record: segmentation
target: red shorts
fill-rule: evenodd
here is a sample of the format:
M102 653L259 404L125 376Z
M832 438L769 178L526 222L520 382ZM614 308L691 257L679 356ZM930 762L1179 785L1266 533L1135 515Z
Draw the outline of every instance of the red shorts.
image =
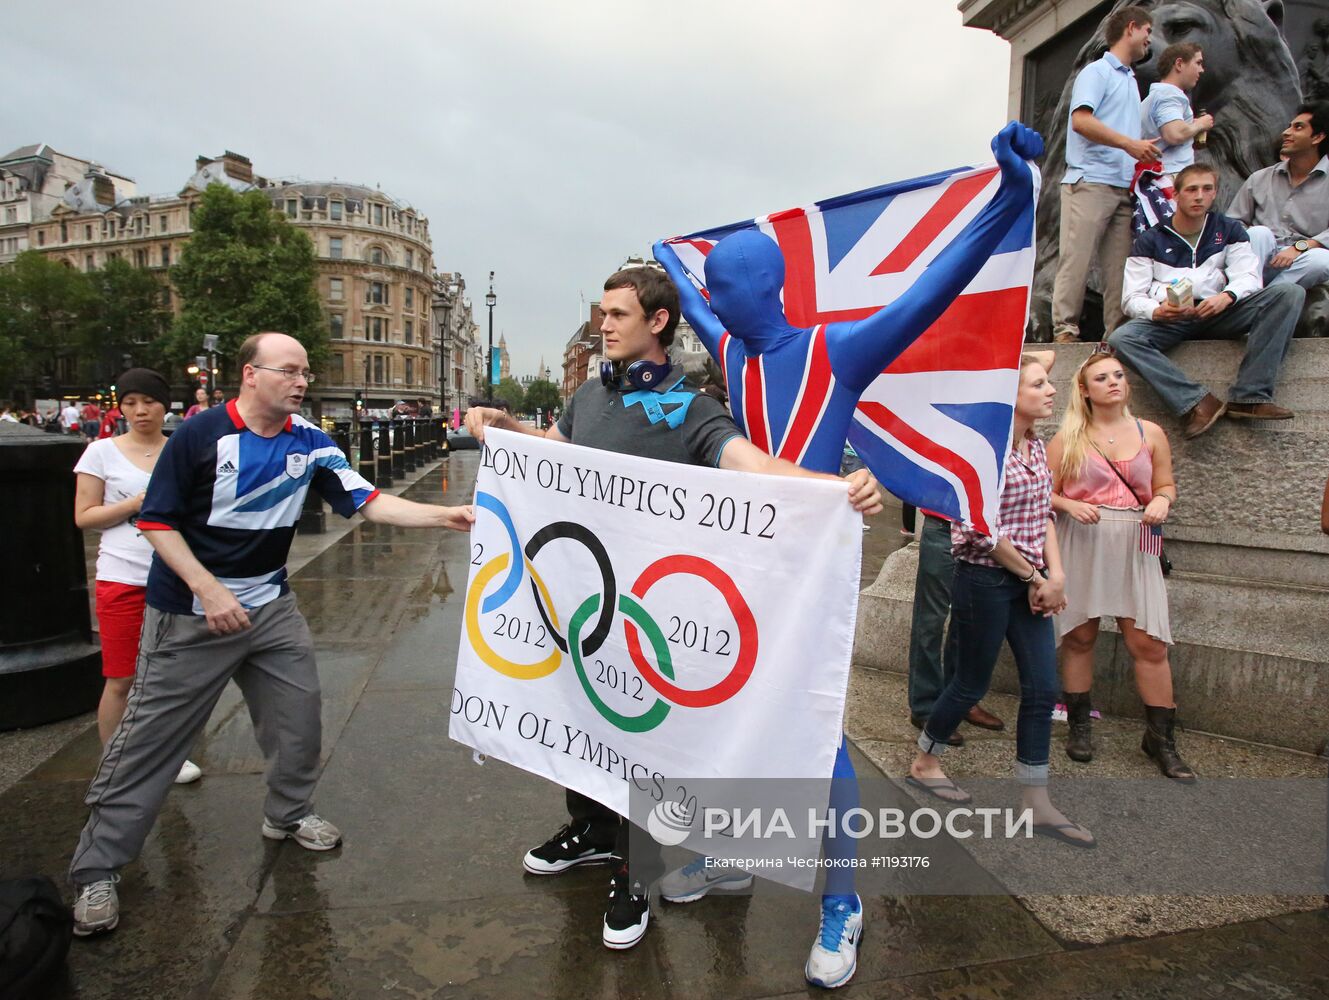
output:
M99 625L102 650L103 676L121 678L134 676L145 609L146 587L98 580L95 588L97 617Z

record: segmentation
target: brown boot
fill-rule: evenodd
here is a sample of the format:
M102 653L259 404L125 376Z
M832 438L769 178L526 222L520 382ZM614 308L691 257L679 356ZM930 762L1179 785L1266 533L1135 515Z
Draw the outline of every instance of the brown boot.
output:
M1226 414L1229 418L1238 419L1281 420L1291 419L1295 416L1292 411L1269 402L1259 402L1255 403L1227 403Z
M1182 435L1187 439L1192 439L1204 433L1222 416L1226 409L1226 405L1211 393L1206 393L1202 400L1184 416L1185 422Z
M1179 755L1174 738L1176 708L1145 706L1147 724L1141 747L1144 753L1156 762L1161 772L1167 777L1182 783L1192 783L1196 781L1196 773Z
M1086 763L1092 760L1093 754L1091 709L1092 710L1091 692L1062 694L1067 708L1069 729L1069 733L1065 748L1068 757L1076 762Z

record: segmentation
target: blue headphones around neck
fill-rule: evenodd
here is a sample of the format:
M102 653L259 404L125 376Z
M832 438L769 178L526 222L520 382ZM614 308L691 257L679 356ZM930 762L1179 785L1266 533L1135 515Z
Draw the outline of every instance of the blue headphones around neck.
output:
M633 388L642 391L654 390L669 373L673 366L667 361L663 363L655 363L643 359L631 363L624 373L619 365L609 361L601 361L600 366L600 378L603 385L622 389L624 378Z

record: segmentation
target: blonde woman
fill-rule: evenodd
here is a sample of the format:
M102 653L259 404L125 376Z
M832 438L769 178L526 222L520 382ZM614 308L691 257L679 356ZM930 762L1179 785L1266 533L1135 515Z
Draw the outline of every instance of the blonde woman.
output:
M1172 642L1167 597L1156 537L1177 498L1169 441L1159 425L1133 417L1128 406L1129 386L1123 366L1109 346L1101 344L1078 369L1062 425L1048 447L1048 461L1053 473L1053 505L1067 579L1068 607L1056 617L1064 695L1070 728L1066 751L1070 759L1085 763L1092 759L1091 696L1094 648L1102 616L1114 617L1134 664L1137 690L1145 706L1146 728L1141 748L1168 778L1190 784L1196 775L1177 752L1174 734L1176 712L1167 647Z

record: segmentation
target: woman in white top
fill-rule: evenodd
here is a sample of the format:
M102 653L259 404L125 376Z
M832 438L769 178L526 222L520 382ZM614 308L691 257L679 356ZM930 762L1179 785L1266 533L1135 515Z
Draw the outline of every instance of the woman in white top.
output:
M104 746L120 723L133 680L144 613L146 586L153 550L135 526L153 468L167 439L161 431L169 399L169 386L159 374L148 369L130 369L117 380L122 413L129 426L126 434L91 442L76 464L75 522L80 529L101 531L96 574L96 609L102 646L103 672L106 679L98 710L99 735ZM202 775L198 766L187 760L178 774L177 783L193 781Z

